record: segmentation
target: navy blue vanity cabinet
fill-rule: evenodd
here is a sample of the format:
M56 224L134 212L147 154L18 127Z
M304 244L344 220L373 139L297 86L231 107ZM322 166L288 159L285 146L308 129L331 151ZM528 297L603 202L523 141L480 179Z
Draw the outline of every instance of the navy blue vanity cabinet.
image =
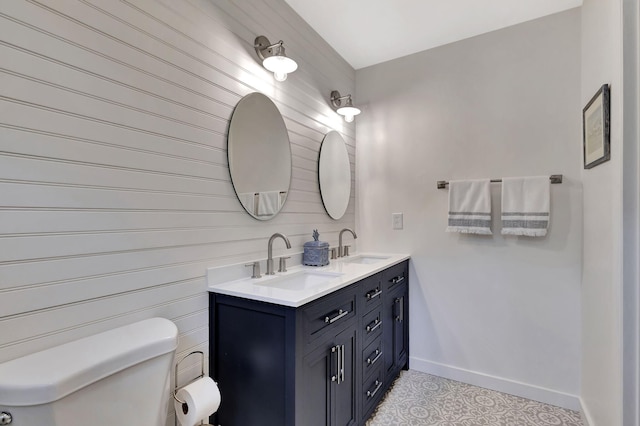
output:
M218 411L212 418L213 423L226 426L305 425L322 425L351 426L360 424L356 385L360 377L357 367L357 351L359 347L357 330L358 320L357 297L360 286L352 285L299 307L295 308L214 293L210 293L210 372L220 389L222 401Z
M389 268L383 272L383 320L385 324L383 331L383 343L385 382L390 382L397 376L402 368L408 369L409 336L408 323L409 306L408 291L408 260Z
M210 373L220 388L222 401L218 411L211 419L212 424L228 426L363 426L393 379L392 374L396 366L406 366L407 343L387 344L387 340L402 343L408 331L392 331L407 322L395 319L407 313L396 306L408 304L406 297L406 281L388 285L389 270L385 270L297 308L210 292ZM386 351L397 354L392 369L386 369ZM385 297L388 289L393 299ZM405 300L398 304L395 299Z

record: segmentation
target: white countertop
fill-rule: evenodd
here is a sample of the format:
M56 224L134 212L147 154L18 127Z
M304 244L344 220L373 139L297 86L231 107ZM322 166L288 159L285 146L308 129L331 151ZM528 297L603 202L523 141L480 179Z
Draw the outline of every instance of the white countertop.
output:
M287 272L273 275L264 275L260 278L254 279L250 277L223 282L216 282L216 268L208 269L208 291L215 293L228 295L293 307L298 307L356 282L410 258L408 254L366 253L357 253L348 257L332 260L329 265L321 267L303 266L296 266L289 268ZM309 285L290 288L284 281L296 284L296 280L301 280L305 278L310 278ZM377 258L374 263L366 264L349 262L360 257Z

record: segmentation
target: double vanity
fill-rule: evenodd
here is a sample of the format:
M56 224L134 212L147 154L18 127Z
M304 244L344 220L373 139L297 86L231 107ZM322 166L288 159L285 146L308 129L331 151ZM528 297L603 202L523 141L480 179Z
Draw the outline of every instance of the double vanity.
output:
M210 374L217 382L223 396L214 424L225 425L281 425L328 426L364 425L399 371L408 367L408 255L359 254L340 258L323 267L296 266L283 273L210 284Z
M261 262L208 269L210 344L210 374L217 382L223 398L212 424L228 426L353 426L364 425L400 370L408 367L408 255L366 254L349 256L348 246L343 246L343 234L349 230L355 239L356 233L346 227L338 235L339 246L331 250L333 260L329 264L329 244L318 240L319 233L314 229L314 241L304 244L303 264L320 266L298 266L287 270L286 257L280 257L277 274L272 256L274 240L282 239L289 250L291 241L283 234L275 232L268 241L266 275L261 276ZM235 109L229 126L227 151L231 180L239 202L248 214L260 221L270 220L282 210L289 195L292 172L291 148L285 123L274 102L261 93L250 93L241 99ZM341 134L331 129L323 138L318 157L318 183L323 206L332 220L341 220L351 202L351 160ZM246 265L252 268L251 278L247 277Z

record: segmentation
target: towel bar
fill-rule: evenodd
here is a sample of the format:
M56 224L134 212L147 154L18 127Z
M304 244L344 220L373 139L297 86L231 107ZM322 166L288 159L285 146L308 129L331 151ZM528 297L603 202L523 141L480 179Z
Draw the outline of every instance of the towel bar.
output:
M550 175L550 183L553 184L561 184L563 181L563 175L561 174ZM437 181L437 188L440 189L444 189L450 183L447 181ZM503 179L491 179L490 182L495 183L501 183Z

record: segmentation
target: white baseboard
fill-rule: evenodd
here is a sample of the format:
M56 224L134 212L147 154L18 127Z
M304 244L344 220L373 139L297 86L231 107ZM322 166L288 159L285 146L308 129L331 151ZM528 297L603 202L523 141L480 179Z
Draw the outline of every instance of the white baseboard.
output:
M508 379L442 364L414 357L410 357L410 368L419 371L493 390L510 394L569 409L583 413L581 401L578 396ZM585 426L591 425L587 422Z
M584 426L591 426L595 424L592 420L592 417L588 409L584 403L584 402L581 397L579 400L581 408L580 410L582 421Z

